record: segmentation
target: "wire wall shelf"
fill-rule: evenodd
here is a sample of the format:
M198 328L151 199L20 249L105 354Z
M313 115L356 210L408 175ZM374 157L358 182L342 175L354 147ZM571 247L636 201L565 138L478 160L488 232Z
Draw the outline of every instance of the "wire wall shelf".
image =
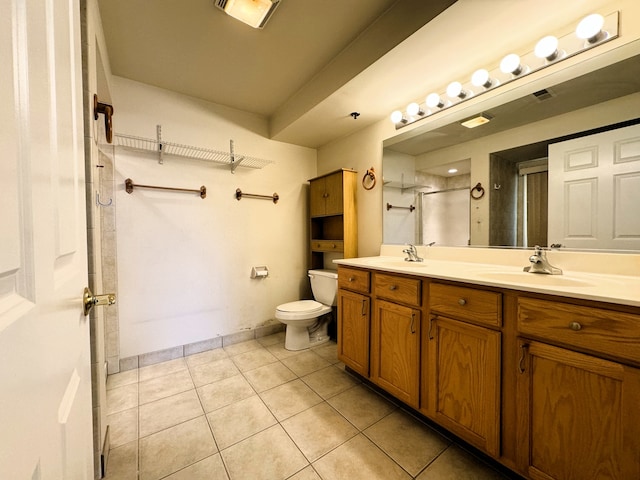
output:
M167 142L161 139L161 129L158 125L158 139L152 139L116 133L114 136L116 147L121 147L126 149L140 152L155 153L159 154L159 163L163 163L164 156L172 156L206 161L221 165L225 165L230 166L232 174L238 166L247 168L260 169L275 162L272 161L234 153L233 144L233 140L230 141L230 151L226 152L175 143L171 142Z

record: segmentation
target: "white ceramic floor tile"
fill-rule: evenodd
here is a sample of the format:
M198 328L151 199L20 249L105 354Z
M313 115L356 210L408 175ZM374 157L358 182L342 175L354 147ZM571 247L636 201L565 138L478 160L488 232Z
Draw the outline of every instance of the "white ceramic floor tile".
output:
M405 480L412 479L410 475L394 462L372 442L361 434L360 434L313 463L313 467L319 474L323 480Z
M190 369L195 386L198 387L240 374L238 369L232 361L228 357L220 360L195 366Z
M308 460L312 462L348 440L358 434L358 430L325 402L323 402L300 413L282 422L283 427Z
M227 352L222 348L218 348L216 349L210 350L195 354L185 357L188 366L191 367L224 359L229 356Z
M278 361L277 358L264 348L261 348L242 353L231 357L233 362L234 362L241 372L246 372L265 365L271 364Z
M261 344L255 340L250 340L243 342L237 343L223 347L226 352L231 356L237 355L243 353L256 349L263 348Z
M276 419L258 396L254 396L215 411L211 413L207 416L216 441L219 449L223 449L228 447L277 423Z
M260 396L278 420L281 421L317 404L322 402L322 399L306 385L302 381L298 379L261 393Z
M280 425L274 426L226 449L221 452L231 480L284 480L306 467L308 463L303 455L284 431Z
M130 409L136 407L138 404L138 383L127 385L111 389L106 391L107 403L107 415Z
M228 480L228 476L220 455L219 453L208 457L165 478L165 480Z
M252 387L242 375L236 375L213 383L207 384L197 389L197 392L205 412L211 412L217 409L237 402L254 395L256 393Z
M187 366L184 358L178 358L176 359L139 368L139 380L140 382L186 369Z
M140 436L141 438L191 419L195 418L204 414L198 397L195 390L188 391L146 404L139 407L139 414Z
M358 385L328 399L328 403L332 406L360 430L364 430L396 409L397 407L377 393L363 385Z
M217 451L206 417L202 416L140 439L139 444L140 480L157 480L182 469L216 453Z
M310 350L308 350L297 355L282 359L282 363L283 363L296 374L301 377L326 367L331 365L329 362Z
M298 378L295 374L279 361L244 373L246 378L257 392L262 392Z
M123 411L107 416L107 422L109 426L109 436L111 448L115 448L134 441L138 439L138 407Z
M317 371L303 377L302 380L318 394L325 399L332 397L354 386L359 383L356 379L344 371L334 366L330 366Z
M108 390L122 386L137 383L138 381L138 369L131 370L114 374L108 375L107 380L106 389Z
M435 431L402 410L397 410L364 431L365 435L414 477L424 469L428 464L448 447L450 442Z
M162 376L153 378L139 383L139 404L146 404L160 399L169 396L195 388L188 369L179 370L179 371Z

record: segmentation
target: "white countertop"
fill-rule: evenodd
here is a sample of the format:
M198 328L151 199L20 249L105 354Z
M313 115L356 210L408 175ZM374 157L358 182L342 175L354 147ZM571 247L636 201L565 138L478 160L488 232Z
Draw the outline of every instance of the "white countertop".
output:
M535 274L523 272L522 266L517 267L507 265L465 262L425 258L424 262L405 262L404 257L392 256L379 256L333 260L336 264L447 280L540 293L640 307L640 276L596 273L589 273L578 271L564 271L562 275Z

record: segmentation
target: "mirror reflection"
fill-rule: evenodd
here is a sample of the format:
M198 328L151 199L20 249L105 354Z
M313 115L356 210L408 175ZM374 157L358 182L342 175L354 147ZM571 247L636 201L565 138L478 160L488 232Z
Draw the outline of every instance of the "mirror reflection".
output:
M489 110L492 121L475 129L467 129L456 123L429 131L386 147L383 151L383 242L393 244L413 243L427 244L526 247L536 245L615 250L640 250L640 216L632 214L640 203L640 133L629 132L626 137L604 141L598 135L605 131L640 123L640 57L632 57L625 60ZM480 181L487 195L475 200L469 192ZM555 156L549 155L556 148Z

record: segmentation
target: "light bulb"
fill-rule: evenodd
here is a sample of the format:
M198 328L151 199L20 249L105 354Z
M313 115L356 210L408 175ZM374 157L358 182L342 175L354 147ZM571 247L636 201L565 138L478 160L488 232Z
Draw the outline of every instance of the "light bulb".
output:
M426 98L426 105L430 108L442 108L444 105L440 97L437 93L430 93Z
M558 39L554 36L546 36L537 42L535 47L534 52L537 57L546 59L548 61L552 61L556 59L559 55L558 48Z
M599 14L591 14L581 20L576 29L576 35L578 38L586 40L590 43L594 43L601 39L602 28L604 25L604 17Z
M408 115L413 116L420 115L424 115L424 111L420 108L419 104L415 102L411 102L407 107L406 111Z
M471 79L472 84L477 87L481 86L485 88L490 88L493 82L490 77L489 72L485 69L479 69L474 72Z
M395 124L402 122L406 124L406 120L402 112L398 110L394 111L393 111L390 117L391 121Z
M448 171L448 173L453 174L458 172L459 171L455 168L450 168Z
M519 75L523 71L523 67L520 63L520 57L516 54L509 54L503 58L500 64L500 68L503 73L509 73L515 76Z
M451 98L457 98L464 99L467 94L463 89L461 83L456 81L449 84L446 91L447 95Z

